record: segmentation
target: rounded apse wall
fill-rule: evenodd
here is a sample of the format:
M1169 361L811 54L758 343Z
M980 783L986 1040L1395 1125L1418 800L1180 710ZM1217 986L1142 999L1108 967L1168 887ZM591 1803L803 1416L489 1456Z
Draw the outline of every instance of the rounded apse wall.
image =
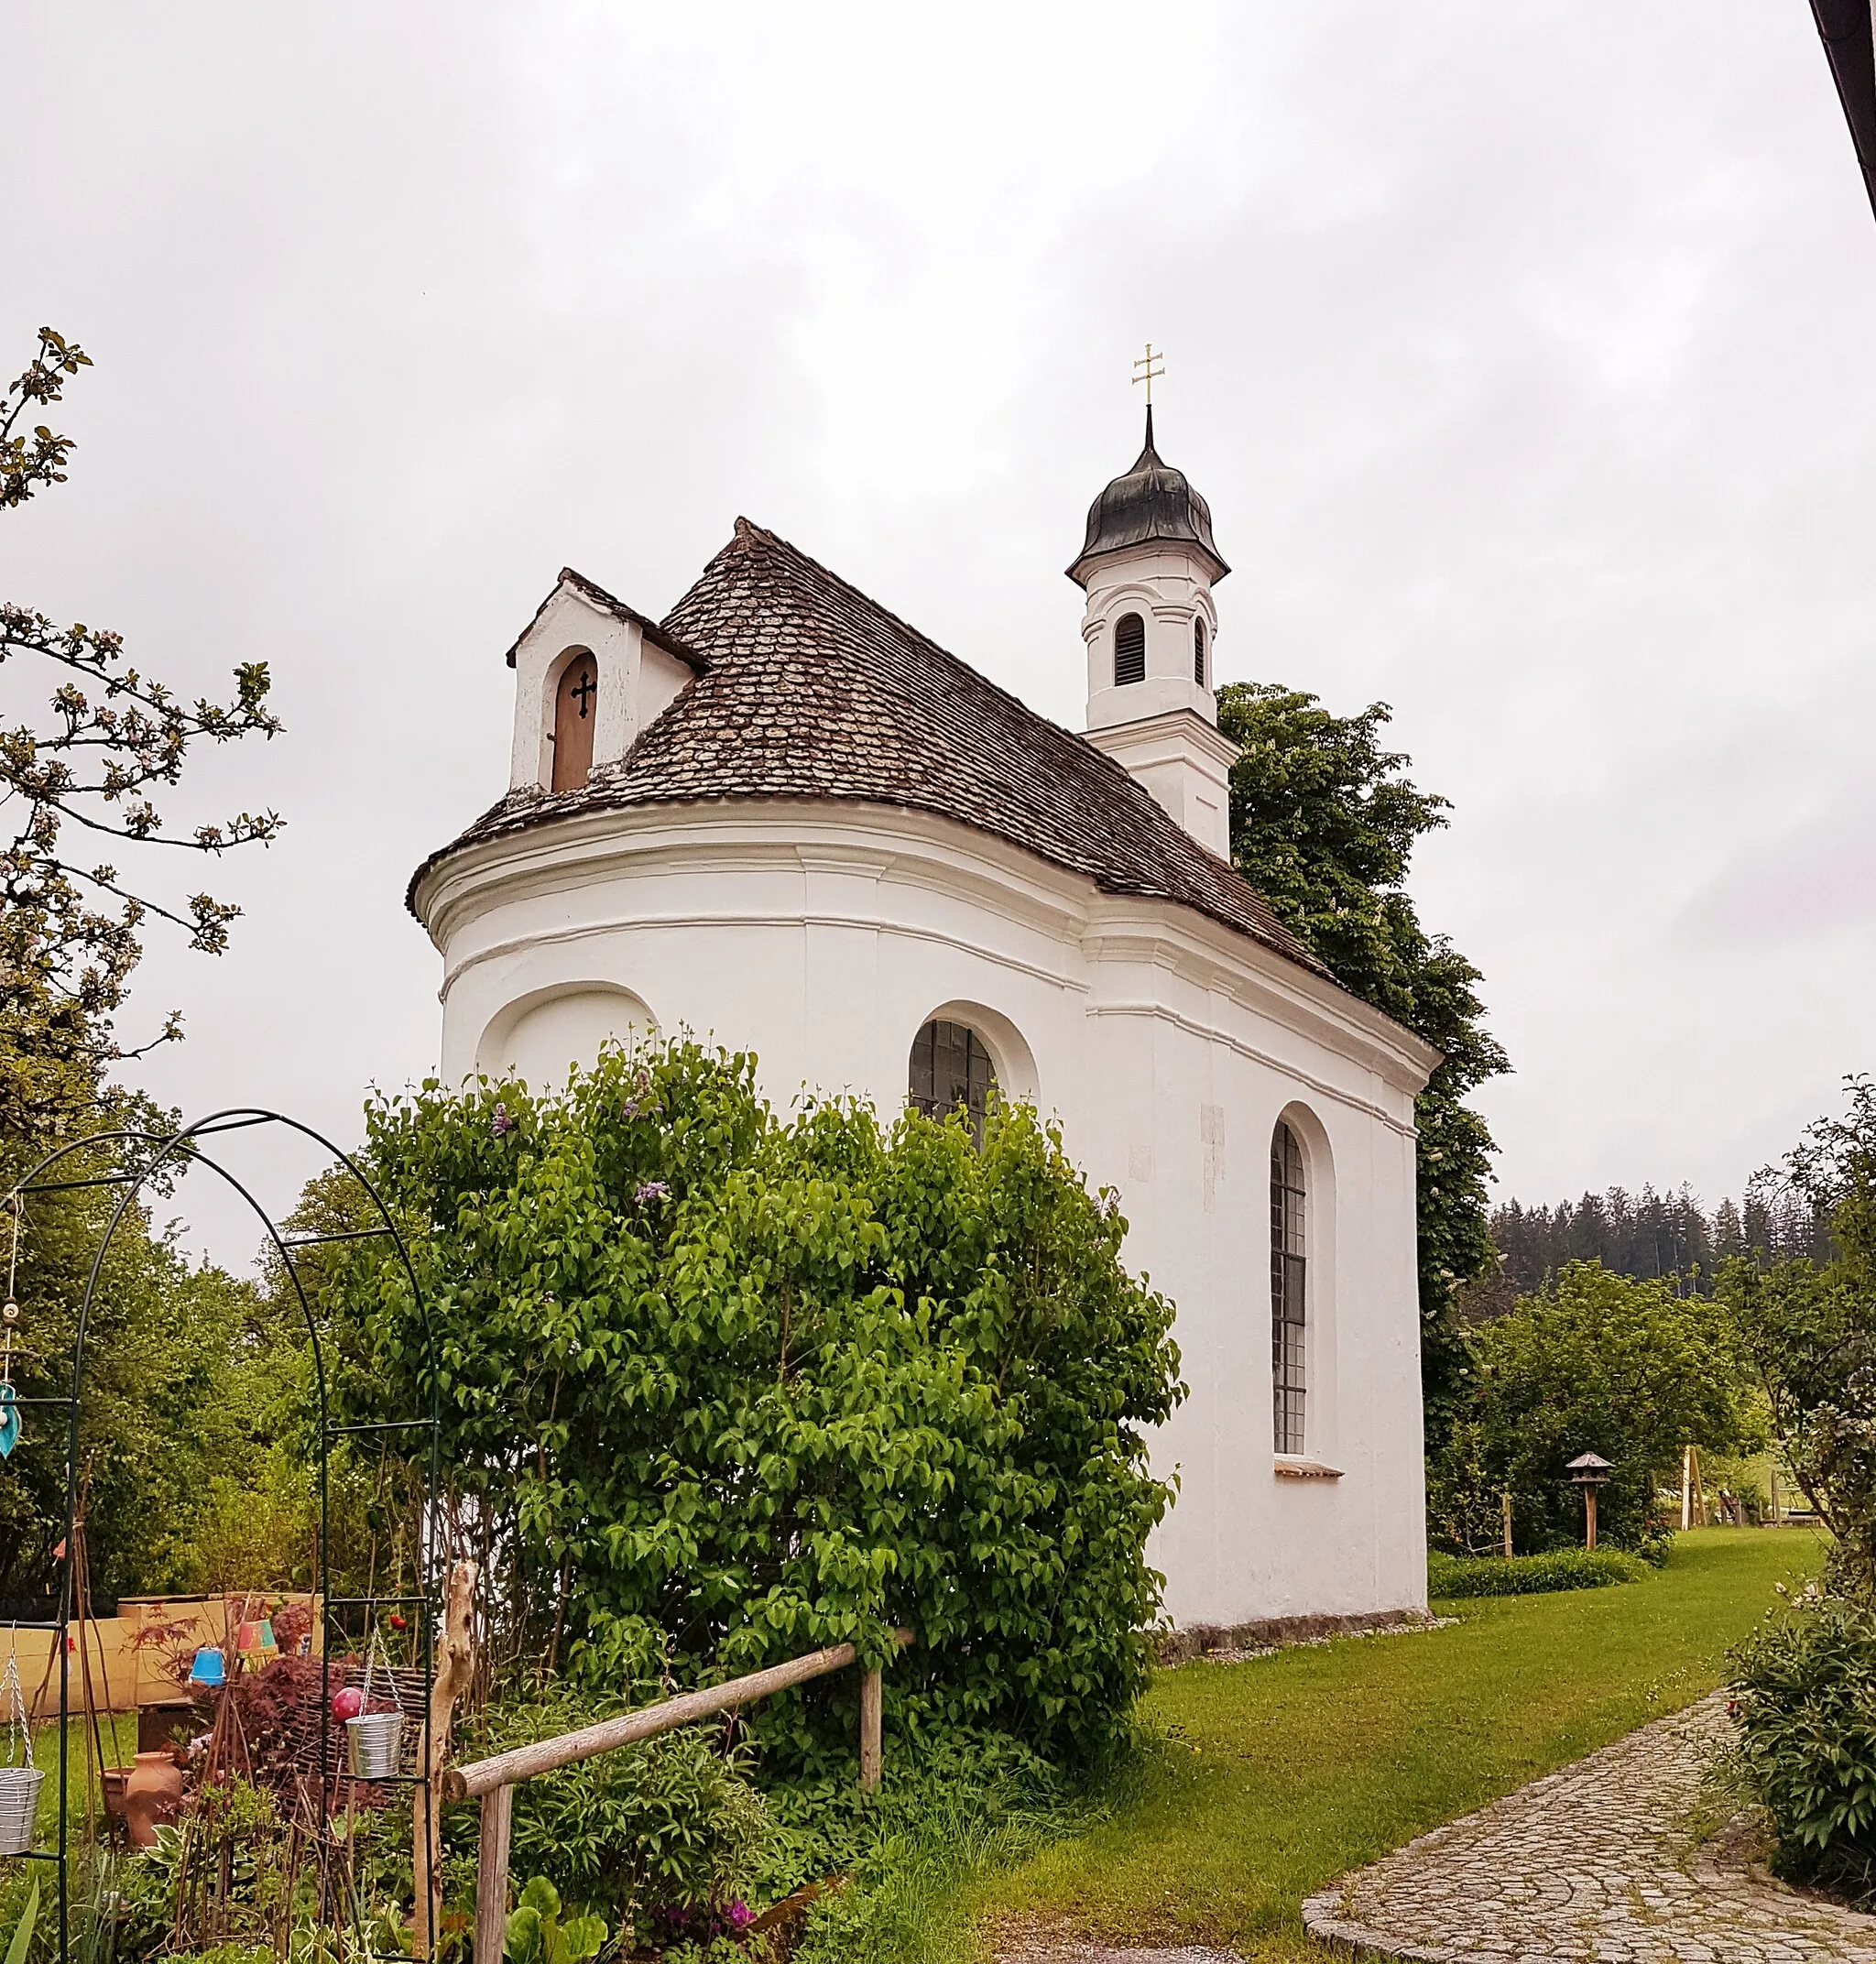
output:
M587 984L527 998L508 1006L490 1023L476 1049L476 1070L492 1077L517 1076L538 1093L565 1083L570 1066L591 1067L608 1039L627 1048L657 1034L659 1024L647 1005L634 993L614 987Z

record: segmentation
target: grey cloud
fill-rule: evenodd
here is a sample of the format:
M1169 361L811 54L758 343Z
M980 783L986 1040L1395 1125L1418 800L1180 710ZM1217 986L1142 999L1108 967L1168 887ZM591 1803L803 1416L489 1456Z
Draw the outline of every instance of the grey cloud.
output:
M1284 679L1346 708L1384 695L1420 777L1456 803L1415 880L1425 914L1478 960L1519 1074L1487 1094L1509 1188L1534 1196L1643 1176L1733 1187L1868 1057L1867 769L1839 732L1869 712L1876 237L1805 10L1696 0L1637 8L1467 4L1168 6L1143 58L1136 7L952 9L940 27L876 8L332 7L295 13L187 1L36 16L21 29L15 143L53 195L16 202L0 342L17 350L49 319L98 355L67 419L82 442L72 484L0 529L0 592L124 629L142 660L194 690L256 652L272 660L289 733L267 752L210 759L192 798L278 804L290 830L267 857L219 869L249 914L219 965L153 943L138 1000L189 1011L190 1042L150 1065L152 1088L189 1106L260 1096L354 1133L361 1085L418 1077L434 1059L436 961L400 904L408 868L500 791L509 713L501 652L566 562L656 612L678 595L741 510L778 528L1056 717L1078 716L1077 601L1063 576L1087 500L1138 442L1127 363L1145 337L1170 349L1163 446L1209 496L1235 575L1222 590L1221 671ZM1787 944L1806 960L1799 1012L1771 1021ZM234 1259L248 1235L202 1202L207 1239ZM1834 940L1810 931L1833 903L1850 924Z

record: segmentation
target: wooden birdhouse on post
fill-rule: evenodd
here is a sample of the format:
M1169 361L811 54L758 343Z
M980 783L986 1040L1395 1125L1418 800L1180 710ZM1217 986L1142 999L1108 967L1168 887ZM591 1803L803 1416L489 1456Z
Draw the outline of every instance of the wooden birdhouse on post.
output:
M1611 1463L1592 1452L1586 1452L1569 1463L1567 1469L1574 1483L1583 1489L1586 1511L1586 1550L1593 1551L1597 1544L1598 1517L1598 1489L1612 1468Z

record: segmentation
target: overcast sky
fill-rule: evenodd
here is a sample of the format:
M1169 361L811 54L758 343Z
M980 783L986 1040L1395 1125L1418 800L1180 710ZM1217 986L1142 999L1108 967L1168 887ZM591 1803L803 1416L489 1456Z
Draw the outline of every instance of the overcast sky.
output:
M439 961L402 903L410 867L504 790L512 704L503 654L564 562L661 614L745 513L783 533L1052 716L1081 726L1080 595L1063 576L1092 496L1139 445L1129 362L1147 338L1169 351L1156 402L1162 451L1206 493L1233 575L1220 591L1219 675L1304 686L1342 712L1384 697L1418 779L1456 808L1412 878L1424 918L1475 959L1516 1073L1482 1095L1501 1146L1500 1192L1532 1200L1643 1179L1732 1192L1876 1056L1869 1010L1875 938L1876 231L1804 0L992 5L168 5L32 9L9 27L10 202L0 270L0 358L16 373L48 321L94 355L61 420L80 442L71 483L0 525L0 595L123 631L137 661L191 693L222 689L235 660L267 659L288 733L205 762L171 821L270 803L289 820L281 842L213 870L246 914L219 963L152 939L125 1034L180 1006L190 1036L147 1068L170 1103L273 1102L353 1137L363 1085L401 1086L434 1064ZM217 1255L245 1257L249 1233L188 1195Z

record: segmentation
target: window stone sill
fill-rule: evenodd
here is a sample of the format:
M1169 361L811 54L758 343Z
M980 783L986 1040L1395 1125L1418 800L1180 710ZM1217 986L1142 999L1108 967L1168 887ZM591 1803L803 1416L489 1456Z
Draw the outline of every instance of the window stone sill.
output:
M1317 1460L1303 1457L1278 1456L1274 1461L1274 1474L1278 1478L1310 1480L1336 1480L1344 1477L1342 1470Z

